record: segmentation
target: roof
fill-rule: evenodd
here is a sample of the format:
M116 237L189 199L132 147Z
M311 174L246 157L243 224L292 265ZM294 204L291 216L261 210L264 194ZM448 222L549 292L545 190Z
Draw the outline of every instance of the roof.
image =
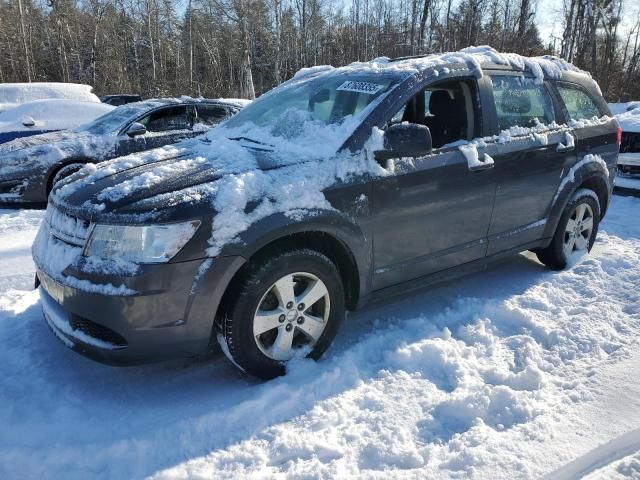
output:
M235 106L241 108L251 102L250 100L238 99L223 99L225 98L213 99L198 97L197 98L186 96L182 96L178 98L173 97L150 99L135 103L138 105L149 106L146 108L154 108L162 106L174 104L177 105L184 104L188 105L201 103L226 105Z
M380 57L367 62L355 62L345 66L337 68L329 66L318 66L300 70L293 79L323 74L328 72L341 73L396 73L402 75L413 75L431 69L435 69L437 73L449 73L452 67L463 66L479 77L483 76L482 69L493 66L506 67L519 71L530 72L538 82L542 82L545 78L561 78L565 72L583 76L591 80L590 74L581 70L563 59L553 56L526 57L513 53L501 53L489 46L467 47L459 51L397 58Z

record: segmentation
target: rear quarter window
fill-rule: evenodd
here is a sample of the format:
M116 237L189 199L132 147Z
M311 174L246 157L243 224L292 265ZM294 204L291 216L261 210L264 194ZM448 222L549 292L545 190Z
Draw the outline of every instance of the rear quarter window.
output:
M569 119L573 120L590 119L594 117L599 117L605 114L598 106L596 101L584 90L580 87L576 85L565 83L557 83L556 86L563 103L566 109Z
M544 85L535 83L533 79L516 76L497 76L490 76L495 103L499 130L504 130L514 127L533 127L540 124L549 124L555 121L555 116L552 99Z

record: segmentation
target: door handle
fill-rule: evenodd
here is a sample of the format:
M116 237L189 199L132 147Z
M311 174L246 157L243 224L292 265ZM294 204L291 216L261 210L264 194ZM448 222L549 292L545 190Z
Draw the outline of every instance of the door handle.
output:
M568 145L558 144L558 146L556 148L556 152L560 153L572 151L575 149L575 145Z
M492 162L484 162L473 166L469 166L468 169L473 172L477 171L481 171L490 169L494 167L494 163Z

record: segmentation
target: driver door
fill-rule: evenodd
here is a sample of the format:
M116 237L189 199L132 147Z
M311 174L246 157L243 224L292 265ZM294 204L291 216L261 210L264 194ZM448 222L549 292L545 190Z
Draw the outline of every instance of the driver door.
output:
M386 163L391 175L376 180L373 187L374 247L374 269L373 288L379 289L483 258L487 249L487 236L494 201L496 180L489 162L479 168L469 162L456 144L482 135L482 115L476 79L470 78L439 83L424 88L397 113L390 123L401 121L426 125L432 130L433 154L415 158L393 158ZM477 148L479 159L496 154L497 146L489 142Z
M169 105L155 110L144 117L138 120L148 131L144 134L131 138L126 136L120 144L120 150L119 155L124 155L143 151L176 143L184 139L194 136L193 128L193 107L184 105Z

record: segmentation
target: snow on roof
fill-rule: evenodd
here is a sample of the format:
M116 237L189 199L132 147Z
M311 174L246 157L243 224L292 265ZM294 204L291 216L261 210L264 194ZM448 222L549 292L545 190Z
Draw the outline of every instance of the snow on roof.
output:
M56 130L71 129L90 121L112 110L113 106L101 103L60 99L46 99L27 102L0 114L0 132L7 132L36 130ZM33 120L33 125L25 125L25 121Z
M616 117L623 131L628 132L640 133L640 102L634 101L635 102L617 103L608 104L609 106Z
M3 111L16 105L31 101L45 99L66 99L89 102L99 103L100 101L98 97L92 93L92 87L88 85L68 83L57 83L36 82L32 83L8 83L0 84L0 111Z
M472 46L458 51L395 59L382 57L366 62L355 62L343 67L335 68L328 66L313 67L301 70L293 77L297 79L329 71L344 72L393 72L409 74L414 74L429 68L445 67L453 65L465 65L478 76L482 76L481 67L488 64L494 64L508 66L518 70L531 72L538 82L542 82L544 78L560 78L563 72L572 72L585 75L591 79L590 75L564 60L554 56L525 57L514 53L500 53L488 45L476 47Z

